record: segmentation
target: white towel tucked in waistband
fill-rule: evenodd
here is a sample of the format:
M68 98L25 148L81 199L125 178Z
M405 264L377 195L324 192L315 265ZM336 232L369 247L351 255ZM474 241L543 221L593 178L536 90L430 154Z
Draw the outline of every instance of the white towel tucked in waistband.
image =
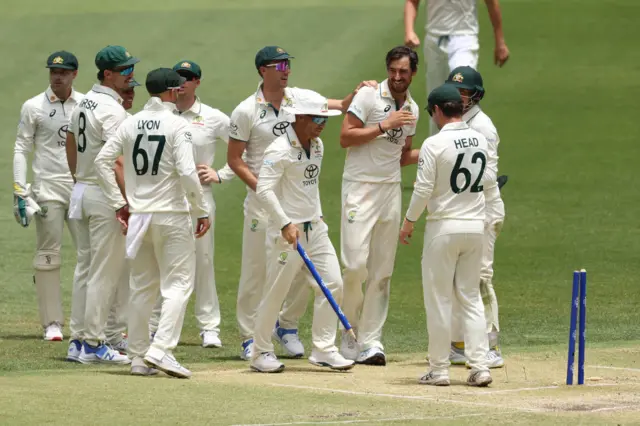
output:
M152 213L134 213L130 215L128 222L128 228L126 236L126 258L131 260L135 258L143 240L152 218Z
M82 219L82 201L84 190L86 189L87 185L83 183L76 182L73 187L70 199L69 209L68 214L69 219Z

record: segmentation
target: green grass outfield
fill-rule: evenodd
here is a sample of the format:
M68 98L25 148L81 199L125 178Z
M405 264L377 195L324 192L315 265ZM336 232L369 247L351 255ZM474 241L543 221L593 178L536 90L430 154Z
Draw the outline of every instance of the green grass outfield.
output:
M504 230L497 242L494 283L500 303L503 350L509 363L510 353L553 348L557 361L563 361L568 332L571 272L578 267L588 269L587 344L612 348L640 337L638 330L640 233L638 229L638 191L634 179L638 132L635 117L640 66L636 18L640 13L638 0L502 0L504 27L512 57L503 70L492 65L493 45L491 28L483 1L478 5L481 22L480 66L487 92L482 104L500 132L500 174L510 175L503 193L507 215ZM30 267L35 245L35 226L23 230L13 219L11 190L13 148L21 103L47 88L46 58L53 50L68 49L77 55L81 66L76 88L86 93L95 79L94 54L107 44L122 44L142 60L135 70L139 82L150 69L191 58L204 68L200 96L204 102L230 114L234 107L256 89L259 78L253 64L255 52L266 44L279 44L296 57L289 84L315 90L328 97L344 97L361 79L385 79L384 56L389 49L403 41L402 0L196 0L174 3L147 0L100 2L26 0L7 2L0 17L0 79L3 83L0 111L0 176L6 185L0 195L0 381L25 377L25 399L32 390L55 392L58 404L65 395L65 387L53 386L59 370L69 370L59 377L75 377L66 384L75 387L85 366L65 364L66 343L43 343ZM202 350L191 306L188 311L176 358L203 371L225 361L225 368L246 369L237 359L240 344L235 319L235 299L240 268L243 185L239 180L214 188L217 207L215 265L222 315L222 350ZM410 246L399 247L392 281L391 304L383 342L391 357L412 354L424 360L427 344L420 272L423 218ZM340 187L345 153L338 144L340 118L331 120L323 136L326 151L321 178L323 208L333 243L339 249ZM75 255L67 232L63 256L65 311L68 316ZM96 373L126 370L116 367L108 369L91 369L87 377L96 377L101 395L117 389L117 376ZM412 85L412 95L422 108L426 99L423 62ZM18 423L22 407L17 399L0 400L0 411ZM409 204L416 169L405 167L403 209ZM191 384L161 379L154 388L177 394ZM428 115L423 111L414 143L418 148L428 133ZM140 402L153 403L152 390L126 385L123 392L141 393ZM310 309L300 325L305 346L310 349ZM255 391L246 403L260 401L266 406L278 398ZM201 404L224 403L226 394L220 388ZM138 91L133 111L138 111L147 99L143 86ZM160 420L178 422L178 412L168 410ZM216 166L224 165L226 147L219 147ZM100 395L92 395L93 412L100 412ZM424 0L420 12L419 36L423 36ZM250 420L228 415L224 423ZM301 395L288 391L281 398ZM0 393L13 391L8 385ZM31 418L32 424L45 421Z

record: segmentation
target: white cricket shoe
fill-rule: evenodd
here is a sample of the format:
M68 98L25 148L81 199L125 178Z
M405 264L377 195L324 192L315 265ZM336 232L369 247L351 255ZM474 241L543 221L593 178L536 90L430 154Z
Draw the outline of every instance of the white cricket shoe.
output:
M137 376L150 376L158 374L159 372L157 369L148 367L144 362L143 358L139 357L134 357L131 363L131 369L130 374Z
M286 329L279 327L279 323L276 321L276 326L273 331L273 338L277 340L280 344L288 356L295 358L301 358L304 354L304 347L301 341L299 340L298 331L297 329Z
M422 384L436 386L450 386L450 380L448 374L444 373L437 373L433 371L429 371L428 373L423 376L419 379L419 383Z
M340 370L345 371L350 369L354 367L355 363L353 360L349 360L342 356L338 351L326 352L321 352L314 349L311 355L308 359L310 363L314 365L323 367L327 367L334 370Z
M386 366L386 358L383 349L375 346L361 352L356 359L356 363L360 364L382 366Z
M450 352L449 360L452 365L465 365L466 362L467 364L467 359L464 353L464 349L459 349L454 346L455 345L451 345Z
M504 365L504 360L501 355L500 351L496 349L491 349L487 354L487 365L489 369L502 368ZM465 364L467 368L471 368L468 361Z
M285 367L277 358L273 352L265 352L258 355L258 357L252 360L250 366L251 369L257 372L266 373L278 373L283 371Z
M222 343L219 337L217 332L212 330L205 330L200 333L202 340L202 347L207 348L218 348L222 347Z
M343 331L342 334L340 349L340 353L344 358L355 361L358 357L360 353L359 346L355 339L347 332Z
M469 376L467 380L467 385L481 387L485 387L492 383L492 378L489 371L473 371Z
M119 352L120 354L125 355L127 354L128 344L128 339L124 338L114 345L110 345L113 349Z
M241 354L240 355L241 359L246 361L250 361L252 357L253 343L253 339L247 339L241 344L242 350Z
M82 344L79 340L75 339L70 341L66 358L67 361L78 362L80 362L80 355L82 351Z
M90 346L84 341L82 345L82 350L79 357L79 362L86 364L94 363L115 364L130 364L131 360L125 355L123 355L108 345L103 343L95 347Z
M188 378L192 375L191 371L184 367L177 361L173 355L165 353L161 360L149 355L145 355L143 361L149 368L153 368L161 371L173 377L182 378Z
M61 326L58 322L53 322L46 327L44 333L44 341L63 341L63 336Z

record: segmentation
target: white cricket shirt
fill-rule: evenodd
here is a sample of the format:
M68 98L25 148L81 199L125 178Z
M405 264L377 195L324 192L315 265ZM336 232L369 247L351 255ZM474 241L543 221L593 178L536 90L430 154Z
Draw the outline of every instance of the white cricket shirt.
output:
M64 204L68 203L73 184L73 180L67 162L65 148L66 134L72 111L84 95L72 89L71 95L64 103L56 96L49 86L46 91L26 101L22 106L14 150L14 181L24 187L27 180L27 163L29 154L33 151L34 155L32 163L33 177L34 181L32 187L36 201L58 201Z
M487 149L487 168L485 169L484 190L487 200L500 197L500 193L497 187L498 159L498 146L500 141L497 130L489 116L482 111L479 105L475 105L463 115L463 120L474 130L480 133L486 138L488 146Z
M140 213L171 212L189 212L187 198L199 218L208 216L208 206L204 198L203 191L197 176L193 155L192 138L187 121L173 113L176 105L169 103L163 103L158 97L151 97L142 110L124 121L114 136L109 139L95 161L96 168L100 176L100 184L109 202L115 210L126 204L115 181L115 175L112 170L118 156L123 155L125 189L131 212Z
M321 139L317 138L311 141L309 153L302 147L293 129L289 129L286 134L278 138L267 148L259 174L256 193L270 216L270 221L280 229L289 223L298 224L310 221L318 221L322 215L319 192L319 178L324 148Z
M483 181L488 166L487 157L487 142L484 136L471 128L464 122L456 122L445 125L439 133L426 139L420 150L416 184L406 216L409 221L417 221L426 207L428 211L427 221L455 220L460 221L475 221L466 232L483 232L485 201L483 190Z
M283 111L277 112L273 106L265 100L260 84L256 92L239 104L231 114L229 136L235 140L246 142L246 162L251 172L257 176L261 168L265 150L276 138L285 134L294 118ZM281 104L281 108L295 105L296 96L303 96L302 91L311 92L307 96L319 95L314 92L303 89L287 87Z
M427 0L427 14L426 29L427 33L438 36L457 35L477 35L479 32L479 25L477 13L477 0Z
M195 102L188 110L181 112L176 109L176 114L185 119L189 124L189 130L192 136L194 160L196 164L205 164L209 166L213 165L215 157L215 145L217 140L221 140L228 144L229 130L229 117L219 110L202 103L197 97ZM235 175L229 167L226 166L217 171L221 181L231 180Z
M96 185L98 177L94 165L95 159L106 141L115 134L116 130L127 117L127 111L122 107L123 100L118 93L110 88L95 83L90 92L88 92L73 112L69 127L69 131L73 133L76 141L77 149L76 182Z
M401 183L401 171L400 160L407 137L415 135L416 126L401 126L403 127L388 130L371 141L361 145L348 147L343 176L344 180L372 183ZM388 86L388 80L384 80L377 88L362 87L354 97L348 111L364 123L365 128L376 127L392 113L398 110ZM403 105L400 109L410 111L416 118L416 124L419 116L419 108L407 91L407 97Z

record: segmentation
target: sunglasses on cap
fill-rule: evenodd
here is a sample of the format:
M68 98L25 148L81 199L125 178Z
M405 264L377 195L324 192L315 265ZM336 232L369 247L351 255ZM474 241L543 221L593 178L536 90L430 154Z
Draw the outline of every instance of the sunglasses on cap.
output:
M278 62L272 64L264 65L266 67L275 67L275 71L283 72L291 69L290 61L287 60Z
M322 125L326 123L328 121L328 117L316 116L312 116L311 118L313 122L314 123L318 125Z

